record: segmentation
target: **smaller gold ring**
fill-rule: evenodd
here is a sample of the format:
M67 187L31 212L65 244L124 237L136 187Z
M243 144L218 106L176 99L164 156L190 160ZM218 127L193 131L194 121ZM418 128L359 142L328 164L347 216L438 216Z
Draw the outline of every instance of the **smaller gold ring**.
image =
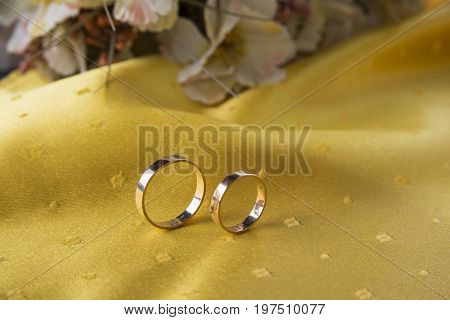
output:
M196 214L203 200L205 193L205 182L203 174L200 168L194 163L181 156L175 155L171 155L160 159L153 163L142 175L138 183L136 191L136 204L139 212L143 218L156 227L164 229L173 229L181 226L181 225ZM193 199L185 210L175 218L168 221L155 221L151 219L145 207L145 194L150 181L157 171L167 166L178 162L186 162L193 166L196 177L196 190Z
M247 230L259 219L262 214L266 204L267 194L265 186L262 180L256 175L242 171L238 171L229 175L222 180L215 190L211 202L210 210L211 210L212 217L215 223L219 224L225 230L232 233L241 233ZM250 213L244 220L243 222L229 227L225 226L220 219L220 204L223 197L231 184L239 179L243 178L245 177L255 177L257 181L257 198L255 204Z

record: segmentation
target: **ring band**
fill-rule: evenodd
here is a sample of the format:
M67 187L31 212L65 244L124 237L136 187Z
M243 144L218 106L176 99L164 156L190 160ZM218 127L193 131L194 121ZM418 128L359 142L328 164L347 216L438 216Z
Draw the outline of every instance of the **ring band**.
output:
M265 186L262 180L257 175L244 172L245 171L238 171L229 175L222 180L215 190L211 202L211 211L214 222L218 224L227 231L233 233L242 233L252 226L260 217L266 205L267 194ZM257 180L257 198L255 204L250 213L244 220L242 223L228 227L223 224L220 218L220 203L224 195L232 183L244 177L255 177Z
M139 212L143 218L156 227L164 229L173 229L180 226L194 215L198 210L203 200L205 193L205 182L203 174L200 168L194 163L181 156L175 155L171 155L160 159L153 163L142 175L138 183L136 191L136 204ZM183 212L174 219L167 221L155 221L151 219L145 207L145 193L149 183L159 169L178 162L186 162L193 166L196 177L196 189L195 194L191 202Z

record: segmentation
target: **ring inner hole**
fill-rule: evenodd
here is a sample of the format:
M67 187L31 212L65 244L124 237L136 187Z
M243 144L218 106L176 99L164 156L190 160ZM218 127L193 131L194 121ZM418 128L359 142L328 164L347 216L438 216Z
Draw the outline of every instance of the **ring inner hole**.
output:
M227 191L222 199L220 207L220 217L222 222L225 226L230 227L242 223L254 207L257 195L257 184L254 178L249 177L245 177L234 182L229 186Z
M185 162L178 162L167 166L158 170L149 183L145 196L145 207L151 218L160 222L174 219L186 209L194 196L196 188L196 175L193 166Z

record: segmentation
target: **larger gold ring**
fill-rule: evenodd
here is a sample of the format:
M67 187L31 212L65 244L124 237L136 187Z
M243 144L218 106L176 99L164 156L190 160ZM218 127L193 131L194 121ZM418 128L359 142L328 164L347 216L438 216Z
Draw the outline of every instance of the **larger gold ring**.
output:
M262 180L257 175L244 172L245 171L239 171L225 177L216 188L213 195L210 208L214 222L218 224L227 231L233 233L242 233L252 226L261 216L266 204L267 194L265 186ZM255 204L250 213L244 220L242 223L227 227L222 222L220 216L220 204L223 197L231 184L239 179L244 177L255 177L257 182L257 198Z
M181 225L196 214L203 200L205 193L205 182L203 174L200 168L194 163L181 156L175 155L165 157L153 163L142 175L138 183L136 191L136 204L139 212L143 218L156 227L164 229L173 229L181 226ZM155 221L151 219L145 207L145 194L149 183L158 170L178 162L186 162L193 166L196 177L196 189L194 197L186 209L174 219L167 221Z

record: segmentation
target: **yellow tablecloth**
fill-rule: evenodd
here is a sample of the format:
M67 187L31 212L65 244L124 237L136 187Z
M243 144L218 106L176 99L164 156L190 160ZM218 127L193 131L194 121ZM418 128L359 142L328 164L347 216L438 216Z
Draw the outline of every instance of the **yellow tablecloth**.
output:
M396 39L275 121L279 124L312 125L313 129L304 149L312 170L312 176L266 176L269 203L260 222L250 232L237 236L227 235L210 220L207 200L188 226L169 232L157 230L142 222L135 209L134 192L138 177L137 126L141 124L158 125L177 125L178 121L149 102L150 98L194 128L207 124L262 124L396 35L416 20L354 39L327 52L288 67L288 77L282 84L252 89L214 108L208 108L186 100L176 82L177 66L159 57L141 58L113 65L112 72L117 79L99 90L105 78L104 70L96 70L48 84L33 72L23 76L11 76L0 83L0 296L4 298L51 299L279 299L440 299L449 297L450 189L450 10L444 10ZM181 182L174 190L166 192L154 206L167 213L187 199L193 190ZM219 157L216 174L207 177L207 197L227 172ZM176 176L159 182L168 186Z

